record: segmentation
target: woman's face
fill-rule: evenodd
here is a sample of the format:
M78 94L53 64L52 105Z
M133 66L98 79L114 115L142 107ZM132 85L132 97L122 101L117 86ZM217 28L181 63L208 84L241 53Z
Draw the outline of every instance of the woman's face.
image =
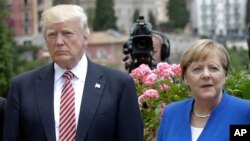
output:
M206 100L204 101L211 100L215 100L219 98L225 82L226 76L225 77L225 72L220 61L219 57L216 55L209 55L204 61L192 62L188 67L186 72L184 75L184 82L188 85L193 96L198 100Z

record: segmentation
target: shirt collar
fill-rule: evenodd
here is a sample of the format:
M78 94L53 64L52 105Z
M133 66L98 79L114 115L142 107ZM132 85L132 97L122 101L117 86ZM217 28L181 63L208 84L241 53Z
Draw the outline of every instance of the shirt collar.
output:
M70 70L80 81L84 82L86 77L88 63L86 55L84 54L83 56L76 66ZM69 70L61 68L58 64L54 63L55 75L55 82L58 81L65 72Z

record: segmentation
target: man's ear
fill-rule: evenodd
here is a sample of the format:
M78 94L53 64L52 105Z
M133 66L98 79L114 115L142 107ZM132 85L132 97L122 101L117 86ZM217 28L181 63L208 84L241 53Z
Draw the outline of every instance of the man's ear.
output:
M91 36L89 34L85 34L84 36L83 34L83 40L85 45L88 45L91 40Z
M91 38L89 34L84 34L83 37L85 41L90 41Z
M85 35L82 36L83 40L83 44L85 45L83 45L86 49L87 47L87 46L91 40L91 37L90 36L85 34Z

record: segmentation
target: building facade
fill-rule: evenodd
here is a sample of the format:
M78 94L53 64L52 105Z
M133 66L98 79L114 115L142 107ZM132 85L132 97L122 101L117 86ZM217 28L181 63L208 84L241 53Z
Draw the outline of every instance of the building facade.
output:
M45 8L46 9L52 5L52 0L9 0L8 3L10 12L10 16L9 18L11 21L14 30L15 40L17 44L21 45L25 44L29 44L44 45L41 34L42 30L41 23L40 25L41 15Z
M122 52L123 48L123 44L127 41L129 37L128 33L130 28L135 21L133 21L133 17L135 10L140 10L140 15L144 15L146 22L148 19L149 12L152 12L157 22L163 22L168 19L164 16L166 11L166 4L167 0L154 0L156 1L148 0L114 0L114 6L115 14L117 18L117 26L121 32L122 30L127 34L117 35L114 30L110 32L92 33L90 39L91 37L86 54L94 61L98 63L108 65L119 69L124 70L123 58L124 56ZM9 0L10 13L10 18L13 24L13 27L15 31L15 40L18 45L36 45L41 46L41 50L38 53L36 59L41 59L45 58L48 62L51 61L47 49L46 45L42 37L41 15L44 10L52 6L52 0ZM94 10L95 6L96 0L72 0L72 3L79 5L83 7L87 13ZM32 58L33 54L28 55L26 53L24 58Z
M41 33L42 27L40 23L41 17L42 12L47 8L52 6L52 0L8 0L10 7L10 14L11 12L10 18L12 19L15 32L15 41L19 44L24 44L28 43L33 44L42 45L45 43L42 39ZM140 10L140 15L144 15L146 22L148 19L149 12L152 12L156 20L156 23L166 22L168 20L167 15L166 7L168 0L153 0L155 1L149 0L114 0L114 5L115 15L117 18L117 22L116 24L119 30L125 33L129 33L130 28L135 21L133 21L133 17L135 10ZM85 9L87 13L90 12L93 14L95 7L96 0L73 0L71 2L81 6Z
M210 37L216 36L237 35L242 35L245 29L246 7L246 0L196 0L192 0L192 8L190 8L191 15L190 20L191 26L193 33L200 35L208 36Z
M117 18L117 22L116 24L120 31L124 31L125 33L129 33L129 30L132 25L135 21L133 21L133 17L135 10L139 10L140 11L140 15L143 15L147 21L149 20L148 18L149 12L152 12L156 20L156 23L167 22L168 20L166 7L167 7L168 0L114 0L114 5L115 15ZM87 11L90 9L95 9L95 4L96 0L78 0L79 5L80 5L85 8L86 12Z

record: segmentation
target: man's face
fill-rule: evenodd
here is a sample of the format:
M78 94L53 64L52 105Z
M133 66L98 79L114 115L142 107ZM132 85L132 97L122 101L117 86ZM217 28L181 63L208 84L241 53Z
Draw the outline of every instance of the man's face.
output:
M159 35L153 35L152 38L154 51L153 49L153 56L152 56L154 61L156 62L160 62L161 60L161 45L162 45L161 41L162 43L161 38Z
M79 21L74 20L52 24L48 26L47 27L45 33L45 38L47 43L48 49L52 58L59 66L63 68L68 69L75 67L82 56L84 52L84 50L87 45L87 37L83 35L83 33L79 25Z

